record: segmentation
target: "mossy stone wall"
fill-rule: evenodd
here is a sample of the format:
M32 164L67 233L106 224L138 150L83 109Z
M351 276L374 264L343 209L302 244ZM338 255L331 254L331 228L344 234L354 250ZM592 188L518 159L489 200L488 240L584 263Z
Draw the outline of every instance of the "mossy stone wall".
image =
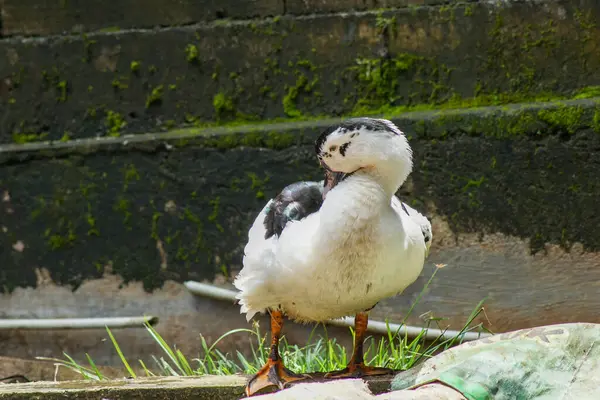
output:
M219 136L206 136L203 130L180 131L177 139L167 134L128 145L126 137L111 145L93 141L57 149L18 151L37 144L13 146L11 151L0 153L0 188L4 194L0 207L1 222L0 285L8 292L17 286L36 285L35 266L46 266L57 283L77 286L83 279L99 277L108 272L117 273L126 281L143 281L148 291L160 286L165 280L212 279L217 275L232 276L240 267L248 228L264 203L292 181L321 179L322 173L314 157L313 142L328 121L316 121L274 130L271 125L247 126ZM600 237L596 234L595 195L600 189L596 172L600 164L600 136L595 121L599 110L595 99L533 105L405 114L393 119L407 132L416 158L410 185L399 194L423 211L433 203L436 213L446 218L455 232L503 233L531 240L532 251L538 251L545 243L555 243L567 248L574 242L581 242L589 250L600 250ZM20 242L25 246L19 251L15 246Z
M66 141L83 137L110 136L224 122L371 112L401 106L427 106L454 103L466 98L482 98L487 104L529 100L552 95L568 95L580 88L600 84L600 31L595 23L600 15L600 6L594 1L502 2L475 2L452 5L416 5L411 1L390 2L384 10L348 2L325 2L311 15L305 15L300 2L291 2L287 8L271 0L257 1L253 12L232 2L201 10L188 2L157 1L143 9L170 10L164 13L133 14L135 1L128 2L123 13L108 3L97 8L109 16L132 16L129 21L117 20L114 28L92 23L103 19L81 8L80 2L64 2L63 11L47 6L65 18L52 19L36 1L19 2L4 1L4 38L0 40L0 143L19 143L50 139ZM43 13L45 20L63 24L68 34L57 35L61 29L41 23ZM82 15L83 32L74 32L72 15ZM42 28L16 28L19 18ZM212 18L223 13L216 9L238 10L224 13L233 19ZM54 33L47 36L18 36L33 34ZM362 11L337 13L358 8Z

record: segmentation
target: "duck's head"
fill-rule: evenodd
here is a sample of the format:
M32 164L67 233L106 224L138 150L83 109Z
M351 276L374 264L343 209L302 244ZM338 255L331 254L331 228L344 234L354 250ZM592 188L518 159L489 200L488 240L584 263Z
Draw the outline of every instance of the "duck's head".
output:
M360 170L365 170L381 181L382 185L394 193L406 179L412 170L412 152L405 136L401 130L389 120L369 118L353 118L328 128L320 135L315 144L315 149L318 159L326 171L325 185L329 190L348 175Z

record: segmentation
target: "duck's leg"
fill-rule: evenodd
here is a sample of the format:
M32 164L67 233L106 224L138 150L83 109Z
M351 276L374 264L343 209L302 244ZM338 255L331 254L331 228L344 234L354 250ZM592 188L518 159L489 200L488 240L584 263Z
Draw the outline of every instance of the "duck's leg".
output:
M251 396L262 389L271 386L276 386L281 390L288 383L304 379L310 377L307 375L302 375L296 374L286 368L279 354L278 348L280 336L283 324L283 315L282 311L270 310L271 320L271 344L270 353L266 364L262 367L260 371L250 379L245 389L246 395Z
M342 378L356 378L366 376L381 375L393 372L393 370L387 368L373 367L366 366L364 362L363 343L365 338L368 321L368 312L357 313L355 317L355 333L353 353L349 362L346 368L340 371L334 371L326 374L325 378L331 379Z

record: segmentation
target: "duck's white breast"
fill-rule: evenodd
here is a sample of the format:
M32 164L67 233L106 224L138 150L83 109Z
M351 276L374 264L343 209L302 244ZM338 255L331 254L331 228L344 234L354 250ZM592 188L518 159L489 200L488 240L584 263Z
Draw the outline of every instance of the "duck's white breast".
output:
M334 240L320 243L313 243L311 259L307 264L292 266L282 278L286 275L288 279L277 286L281 292L281 306L291 318L309 321L318 321L352 315L370 308L382 299L396 295L417 279L422 269L425 254L420 229L407 218L402 218L390 208L384 212L376 223L368 225L339 241Z

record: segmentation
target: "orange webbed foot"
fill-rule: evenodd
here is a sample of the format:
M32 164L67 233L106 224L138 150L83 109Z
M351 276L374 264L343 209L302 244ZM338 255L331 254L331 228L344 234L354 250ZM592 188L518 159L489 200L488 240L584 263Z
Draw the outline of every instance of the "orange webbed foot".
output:
M269 359L266 365L262 367L260 371L250 379L245 389L245 392L248 397L253 395L265 388L272 386L276 386L280 389L283 389L289 383L309 378L311 376L304 374L297 374L286 368L281 360L274 361Z

